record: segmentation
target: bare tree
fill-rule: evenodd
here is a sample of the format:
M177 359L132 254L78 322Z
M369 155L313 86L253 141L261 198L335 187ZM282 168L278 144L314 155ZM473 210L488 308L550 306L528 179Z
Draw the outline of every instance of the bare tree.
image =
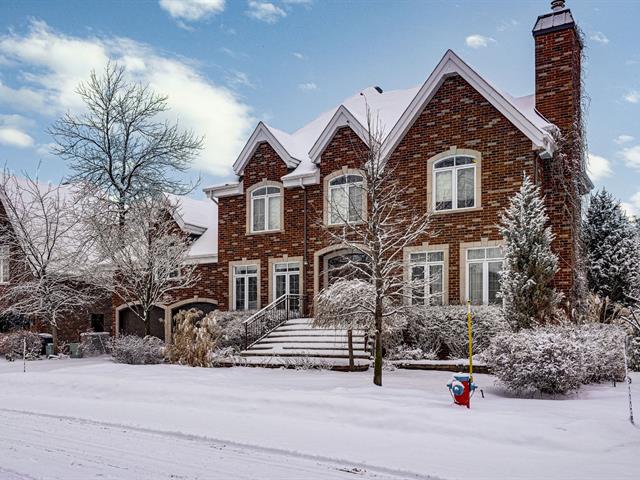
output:
M388 320L397 317L407 306L406 298L415 290L431 280L415 281L404 276L404 252L406 247L429 238L432 234L430 224L431 213L417 211L415 207L406 202L406 188L395 174L395 167L386 161L382 154L381 147L384 135L378 120L367 111L367 146L355 145L359 175L347 175L343 194L328 198L329 215L333 217L329 223L338 225L327 225L321 222L332 244L341 246L356 254L348 258L337 275L360 279L372 286L373 292L371 297L361 295L357 305L359 315L371 315L375 340L374 384L382 386L382 333ZM336 317L344 319L344 324L349 328L348 315Z
M202 149L202 138L196 137L192 131L181 131L177 125L158 119L168 110L167 97L154 92L146 85L127 81L124 68L109 63L100 77L94 70L87 83L81 83L77 90L86 107L85 112L77 115L68 113L56 122L49 131L54 138L56 145L54 152L67 161L72 172L69 181L100 192L100 198L107 199L118 209L117 222L122 228L129 207L138 197L163 193L187 194L194 187L177 179L177 174L187 171L193 158Z
M42 184L35 178L19 178L5 171L0 184L0 196L3 208L0 220L0 242L9 261L9 272L3 270L3 279L7 284L0 293L0 303L8 314L20 315L50 325L56 351L58 343L58 329L67 317L84 312L107 292L94 286L95 282L90 279L93 270L90 265L96 260L94 246L82 223L82 203L77 201L72 188Z
M196 270L196 265L188 263L188 254L192 243L189 235L179 229L172 214L177 205L172 204L164 194L139 199L131 205L124 224L120 226L115 222L104 221L104 212L99 211L88 217L88 221L108 269L109 274L103 276L102 285L113 293L137 315L144 324L146 336L151 334L151 312L154 305L165 302L170 294L193 285L199 280ZM97 202L95 207L100 208L101 203Z

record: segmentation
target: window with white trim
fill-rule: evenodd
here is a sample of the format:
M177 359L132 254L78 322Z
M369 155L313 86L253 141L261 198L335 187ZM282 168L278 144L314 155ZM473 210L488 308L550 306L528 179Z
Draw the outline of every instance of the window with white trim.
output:
M428 252L418 252L410 254L410 280L415 283L412 289L411 302L414 305L443 305L444 301L444 251L430 251Z
M328 192L329 224L338 224L346 222L355 222L362 219L364 198L363 197L363 176L355 174L345 174L332 179L329 182Z
M290 301L290 308L294 310L298 309L300 297L300 263L296 262L284 262L274 264L273 269L274 280L273 289L273 299L275 300L286 294L291 295Z
M4 284L9 283L10 277L10 249L8 245L0 245L0 283Z
M280 230L281 225L282 192L280 187L272 186L266 186L255 189L251 194L251 232L275 231Z
M476 175L477 169L475 157L459 155L446 158L438 161L433 164L433 206L436 211L450 210L472 208L476 206Z
M467 299L473 304L500 304L501 300L498 295L500 287L500 272L503 267L503 255L501 247L488 247L486 248L470 248L466 250Z
M235 310L255 310L258 306L258 269L257 265L242 265L233 267L233 298Z

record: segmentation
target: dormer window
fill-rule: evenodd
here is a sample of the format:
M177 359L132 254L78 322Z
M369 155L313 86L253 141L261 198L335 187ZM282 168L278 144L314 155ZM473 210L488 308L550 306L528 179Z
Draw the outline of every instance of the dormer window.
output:
M335 177L329 181L328 190L329 224L334 225L341 224L347 222L355 222L363 220L363 176L356 174L346 174Z
M439 211L472 208L476 206L476 158L469 156L453 156L438 161L433 164L433 206L434 210Z
M277 231L281 229L282 203L282 188L274 186L262 186L251 192L251 232L260 232Z

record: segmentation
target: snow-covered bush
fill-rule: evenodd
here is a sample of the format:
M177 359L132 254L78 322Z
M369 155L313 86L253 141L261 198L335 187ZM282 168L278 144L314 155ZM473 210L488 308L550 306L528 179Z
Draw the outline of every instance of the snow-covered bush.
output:
M500 382L517 393L525 393L531 391L554 394L563 394L579 388L580 384L624 379L624 360L622 348L625 334L620 328L612 325L592 324L563 324L563 325L526 329L516 333L505 333L497 336L485 356L493 373L497 376Z
M24 342L26 339L26 354L27 358L37 358L40 354L42 347L42 339L38 334L25 330L21 330L5 334L0 334L0 355L2 355L9 359L22 358L24 347Z
M395 347L389 350L386 356L387 360L432 360L437 359L438 351L423 351L420 347L413 348L403 344Z
M527 329L514 333L503 333L495 337L486 356L492 372L503 385L517 394L529 393L536 391L549 394L564 394L579 388L584 377L582 361L582 348L575 338L566 335L561 329L539 328L537 329Z
M105 332L85 332L80 334L80 344L79 349L82 357L92 357L110 353L111 344L110 335Z
M437 353L439 357L462 358L468 356L467 307L458 305L449 306L417 306L410 309L407 313L407 323L404 332L404 342L408 347L421 350L427 353ZM504 318L501 308L492 306L478 306L472 308L473 320L472 319L473 333L474 353L479 354L487 349L491 341L498 333L511 330Z
M243 322L256 312L254 311L230 311L226 312L215 310L213 313L219 326L222 328L223 333L219 343L220 348L231 347L237 351L244 349L244 341L245 331Z
M186 311L180 311L175 316L177 326L172 344L167 347L166 355L169 362L192 366L207 367L211 366L211 354L218 345L223 333L215 317L215 311L204 316L202 311L193 308Z
M628 368L631 370L640 372L640 337L632 337L629 342L628 347L627 354Z
M115 362L135 365L144 364L157 364L164 362L164 351L165 349L164 342L156 337L152 336L141 337L133 335L121 335L111 340L111 350L112 356Z
M572 336L582 348L584 372L582 383L587 384L615 380L620 381L624 379L624 354L623 350L626 334L620 327L614 325L597 324L567 325L556 327L561 331L565 331L567 336Z

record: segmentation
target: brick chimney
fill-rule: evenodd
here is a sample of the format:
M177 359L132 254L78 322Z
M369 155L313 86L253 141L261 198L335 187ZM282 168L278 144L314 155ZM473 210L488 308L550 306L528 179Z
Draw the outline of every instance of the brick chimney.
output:
M581 266L578 254L581 218L581 196L585 191L584 161L579 133L579 125L581 121L581 63L582 43L579 32L570 10L566 8L564 0L555 0L551 2L552 11L538 17L532 32L535 43L535 104L538 112L560 129L563 139L558 141L559 151L550 159L543 161L541 182L548 213L555 236L552 247L559 259L559 269L554 280L555 287L565 295L567 311L581 310L580 301L582 288L580 272Z
M579 119L581 107L580 103L581 77L581 60L582 42L571 12L565 5L564 0L555 0L551 2L552 11L538 17L533 30L533 34L535 42L535 83L536 107L540 113L553 123L559 127L564 135L571 135L574 123Z

